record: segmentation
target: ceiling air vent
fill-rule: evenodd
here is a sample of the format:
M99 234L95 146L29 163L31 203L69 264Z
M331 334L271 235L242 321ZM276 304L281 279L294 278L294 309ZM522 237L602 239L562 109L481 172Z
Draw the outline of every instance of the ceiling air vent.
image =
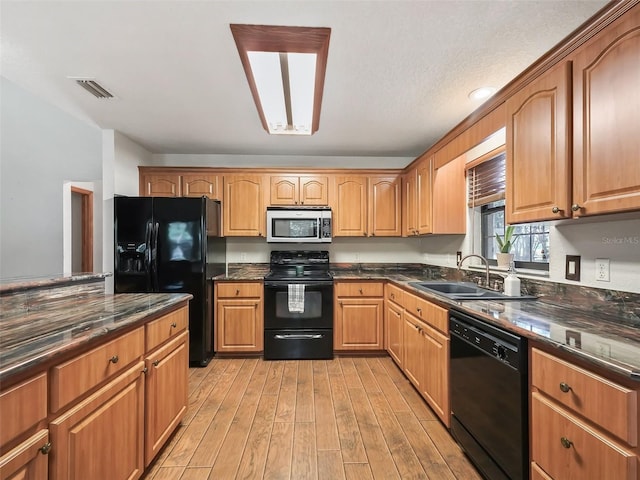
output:
M97 98L104 99L109 99L114 98L113 94L112 94L94 80L90 79L75 79L76 83L93 95Z

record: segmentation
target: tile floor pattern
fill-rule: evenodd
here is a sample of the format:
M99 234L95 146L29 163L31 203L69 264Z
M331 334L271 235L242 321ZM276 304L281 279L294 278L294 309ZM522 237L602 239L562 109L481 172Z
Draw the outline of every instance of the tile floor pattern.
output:
M207 368L189 369L189 408L184 420L144 477L144 480L273 479L433 479L481 480L479 476L441 423L389 357L337 357L333 360L265 361L257 358L241 359L214 358Z

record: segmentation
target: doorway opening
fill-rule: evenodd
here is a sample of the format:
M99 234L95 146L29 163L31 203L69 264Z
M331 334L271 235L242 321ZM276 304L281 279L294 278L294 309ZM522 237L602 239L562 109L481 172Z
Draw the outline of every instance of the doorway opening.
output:
M81 272L93 272L93 192L79 187L71 186L71 226L72 232L71 241L72 263L72 272L76 273Z

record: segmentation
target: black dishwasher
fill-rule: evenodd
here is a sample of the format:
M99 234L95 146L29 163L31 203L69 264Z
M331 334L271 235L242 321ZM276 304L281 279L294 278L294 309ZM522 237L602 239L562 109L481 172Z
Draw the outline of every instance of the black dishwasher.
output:
M450 311L450 362L451 406L452 410L451 433L483 476L491 480L513 480L528 479L528 359L526 339L461 312Z

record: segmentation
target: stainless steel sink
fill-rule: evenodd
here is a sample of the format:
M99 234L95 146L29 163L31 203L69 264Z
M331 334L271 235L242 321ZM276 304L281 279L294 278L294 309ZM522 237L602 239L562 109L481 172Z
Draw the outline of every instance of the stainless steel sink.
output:
M537 297L527 295L521 296L508 296L500 292L484 289L471 282L439 282L409 282L409 285L431 294L440 295L453 300L532 300Z

